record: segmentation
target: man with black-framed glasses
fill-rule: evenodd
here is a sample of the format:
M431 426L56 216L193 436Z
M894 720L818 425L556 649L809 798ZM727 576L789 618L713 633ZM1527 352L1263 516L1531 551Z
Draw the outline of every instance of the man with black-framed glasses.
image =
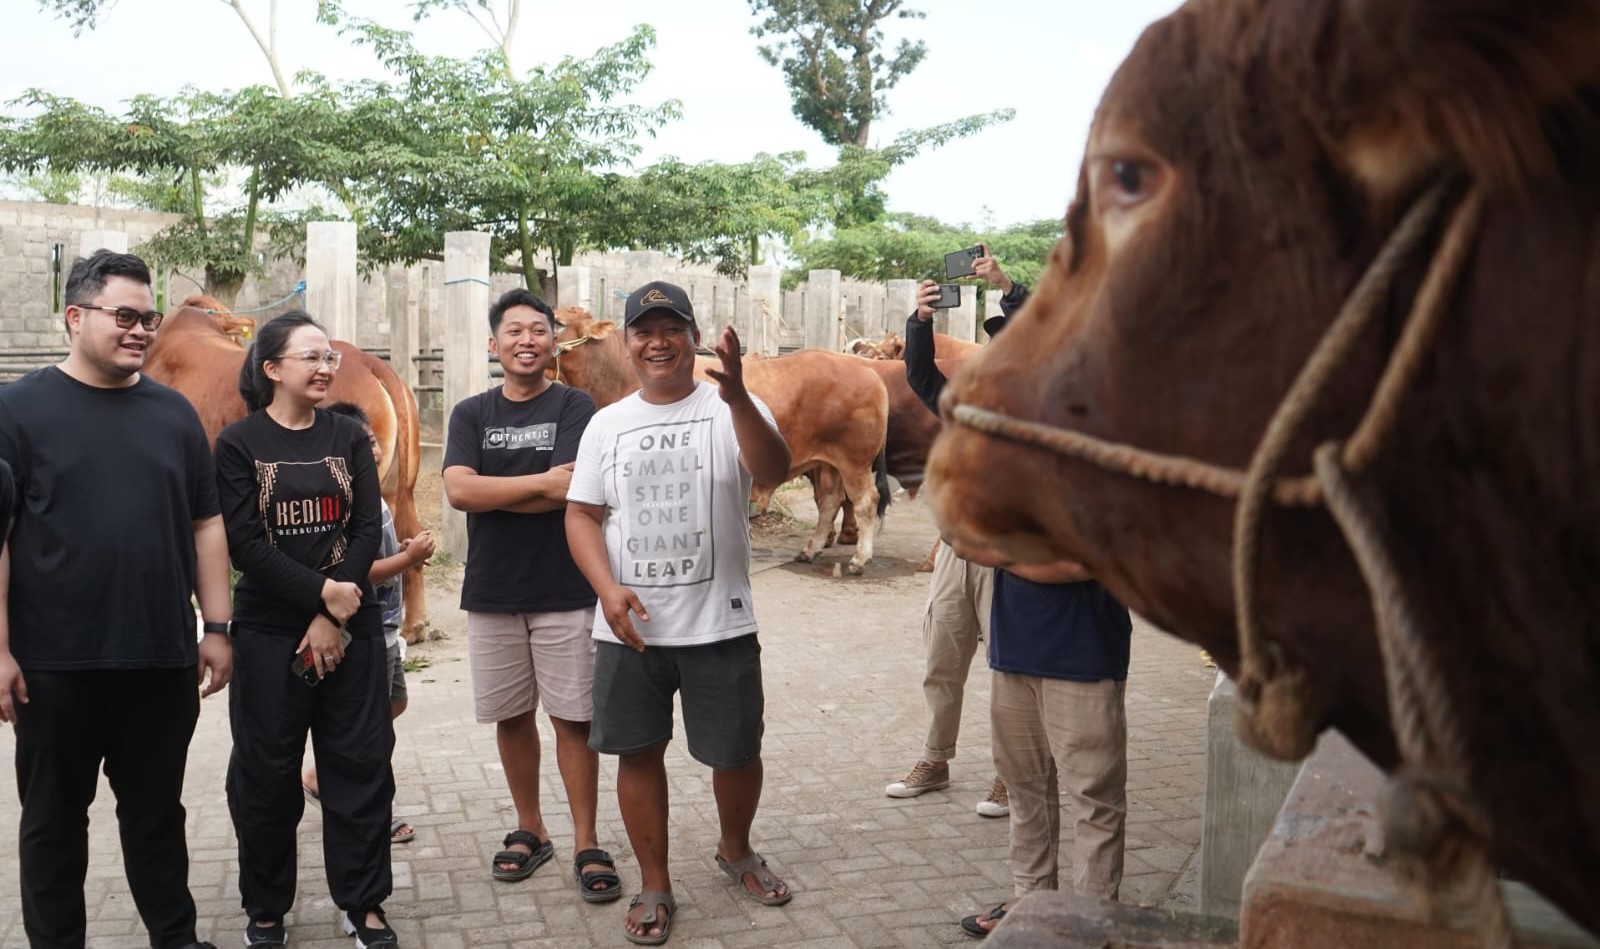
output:
M19 842L24 926L32 949L83 949L87 937L83 885L88 866L87 813L102 765L115 793L124 864L132 896L155 949L198 949L195 906L187 884L188 860L181 793L188 748L198 715L197 675L208 696L226 686L232 669L227 549L211 452L198 416L184 396L141 375L145 357L160 323L147 266L137 257L103 250L74 262L65 287L65 323L71 344L67 359L0 389L0 458L14 470L17 498L14 525L0 561L0 720L16 723L15 763L22 808ZM198 646L191 595L196 596L205 622Z

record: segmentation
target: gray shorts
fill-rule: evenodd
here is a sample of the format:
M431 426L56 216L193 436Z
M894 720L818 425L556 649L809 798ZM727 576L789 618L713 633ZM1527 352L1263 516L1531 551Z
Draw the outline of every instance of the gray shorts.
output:
M600 753L619 755L637 753L665 743L673 737L673 694L680 694L689 752L696 760L716 770L736 770L759 758L764 727L764 705L759 640L753 633L714 643L677 647L647 647L642 653L618 644L596 641L593 718L589 746Z
M390 703L406 704L407 700L407 690L400 645L397 641L395 645L386 647L389 690Z

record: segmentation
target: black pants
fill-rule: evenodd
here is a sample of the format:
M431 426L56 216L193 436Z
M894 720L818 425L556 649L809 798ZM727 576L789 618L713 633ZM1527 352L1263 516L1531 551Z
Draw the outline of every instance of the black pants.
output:
M195 668L74 672L25 672L29 703L16 705L16 771L22 808L19 845L24 926L32 949L84 949L86 922L83 890L88 863L88 809L96 794L101 763L115 796L125 871L135 905L156 949L178 949L196 942L196 910L187 884L188 862L184 809L181 800L188 748L198 716L199 702Z
M313 688L289 671L296 640L243 629L234 640L234 676L229 690L233 745L227 777L227 796L238 840L242 906L251 920L283 920L296 894L296 831L305 807L300 782L306 734L309 728L317 764L324 833L324 858L330 894L343 911L363 911L379 907L392 890L389 831L394 784L390 763L394 742L388 695L386 650L382 636L352 640L339 667Z

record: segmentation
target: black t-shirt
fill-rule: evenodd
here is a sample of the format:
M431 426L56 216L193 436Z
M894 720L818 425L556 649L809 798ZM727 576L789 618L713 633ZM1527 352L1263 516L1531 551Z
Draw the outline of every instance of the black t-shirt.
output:
M24 670L69 671L179 668L196 664L195 614L191 602L196 570L194 523L218 514L215 475L206 436L195 410L181 394L144 376L130 387L104 389L80 382L51 366L0 389L0 456L12 467L17 496L10 546L9 616L11 652Z
M227 427L218 437L216 461L218 488L233 564L242 574L235 588L234 617L242 628L298 638L304 634L322 605L321 592L326 579L355 582L362 588L362 606L346 625L354 637L382 636L380 607L368 576L381 541L380 487L369 438L359 423L318 409L312 426L301 430L284 429L262 409Z
M572 560L564 531L564 510L535 514L495 511L467 514L469 546L461 597L462 610L491 613L557 612L594 606L596 595ZM521 402L508 400L498 387L464 400L452 410L443 467L463 466L482 476L503 477L540 474L575 460L580 439L596 409L592 398L584 392L556 382L535 398Z

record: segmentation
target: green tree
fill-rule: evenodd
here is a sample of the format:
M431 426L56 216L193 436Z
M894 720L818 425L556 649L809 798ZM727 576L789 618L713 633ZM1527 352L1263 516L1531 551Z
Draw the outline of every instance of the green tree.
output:
M1036 282L1050 253L1063 231L1060 220L1039 220L999 230L947 224L926 216L891 214L881 220L834 231L825 238L800 238L791 247L796 260L794 278L811 269L835 269L850 277L873 281L896 279L943 279L943 254L979 243L987 245L1011 279L1031 286Z
M753 13L764 18L749 31L758 38L772 37L772 41L757 48L765 60L782 70L791 95L793 114L831 145L868 146L873 119L888 112L886 93L921 63L926 53L925 43L902 39L892 51L885 51L882 22L887 19L922 19L925 13L903 7L903 0L748 0Z
M172 265L203 268L205 291L230 303L245 279L265 270L255 239L270 215L263 206L299 184L316 183L339 189L361 173L360 154L340 147L358 137L336 102L317 97L286 99L261 86L215 94L188 88L174 97L135 96L121 115L36 89L12 103L32 113L28 117L0 119L0 169L22 173L132 174L143 181L136 191L145 204L179 210L184 218L156 235L142 250L147 255ZM209 199L224 176L235 170L244 176L242 205L214 204Z

